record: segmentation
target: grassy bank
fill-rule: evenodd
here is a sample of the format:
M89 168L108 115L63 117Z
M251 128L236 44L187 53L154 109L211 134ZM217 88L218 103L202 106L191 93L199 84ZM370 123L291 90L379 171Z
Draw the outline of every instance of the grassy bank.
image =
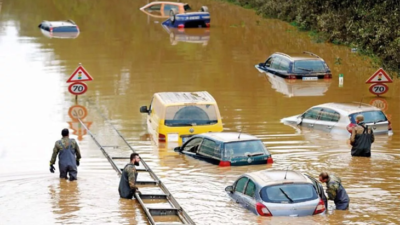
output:
M256 10L258 14L268 18L277 18L288 22L297 27L303 31L311 31L315 39L320 42L324 41L346 45L353 48L357 48L360 53L370 56L376 66L382 67L400 77L400 0L323 0L325 1L308 0L226 0L246 8L252 8Z

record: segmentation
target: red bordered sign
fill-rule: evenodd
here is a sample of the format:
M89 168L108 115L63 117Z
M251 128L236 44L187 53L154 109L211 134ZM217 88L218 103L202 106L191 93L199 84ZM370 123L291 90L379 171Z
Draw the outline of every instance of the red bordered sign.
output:
M71 94L78 95L84 94L87 90L88 88L86 84L81 82L75 82L70 85L68 89Z
M380 109L384 112L388 109L388 104L386 100L382 98L377 98L375 99L374 99L370 101L370 105L372 105Z
M374 94L379 95L385 94L388 90L389 88L386 84L380 83L376 83L372 85L371 85L369 89L370 92Z
M78 119L78 118L82 120L88 115L87 110L84 106L80 105L74 105L70 107L68 113L71 119L75 121L79 120Z

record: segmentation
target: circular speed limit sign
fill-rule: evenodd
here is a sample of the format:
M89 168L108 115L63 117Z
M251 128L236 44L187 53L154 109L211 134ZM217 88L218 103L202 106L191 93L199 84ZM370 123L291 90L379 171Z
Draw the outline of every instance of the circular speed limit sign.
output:
M84 94L87 90L87 85L85 83L79 82L75 82L70 85L68 89L71 94L78 95Z
M68 112L69 115L71 119L75 121L79 119L84 119L87 115L88 114L87 110L84 106L80 105L74 105L72 106L71 106Z
M372 85L371 85L369 89L370 92L377 95L381 95L387 92L389 88L388 87L388 86L382 83L376 83Z

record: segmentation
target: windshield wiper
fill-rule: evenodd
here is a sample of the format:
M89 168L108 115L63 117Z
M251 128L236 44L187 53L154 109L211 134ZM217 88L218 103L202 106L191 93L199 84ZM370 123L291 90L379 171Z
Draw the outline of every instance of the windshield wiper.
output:
M314 70L311 69L308 69L300 67L295 67L298 69L310 72Z
M254 153L248 153L247 156L250 157L259 156L260 155L264 155L264 153L262 152L256 152Z
M374 124L381 122L385 122L387 120L377 120L379 121L374 121Z
M294 202L293 201L288 195L282 188L279 188L280 190L290 202Z

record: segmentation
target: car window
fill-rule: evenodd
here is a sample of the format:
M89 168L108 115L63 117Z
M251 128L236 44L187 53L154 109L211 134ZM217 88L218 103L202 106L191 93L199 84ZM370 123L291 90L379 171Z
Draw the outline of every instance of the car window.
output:
M327 69L324 62L320 60L299 60L294 62L294 72L296 73L315 72L326 72Z
M272 62L274 58L273 57L269 57L271 58L267 59L266 63L265 61L265 66L268 67L270 67Z
M314 185L305 183L295 183L291 184L284 184L264 187L260 192L262 200L266 202L279 203L285 203L292 202L296 203L299 202L303 202L313 200L318 198L317 192L315 189Z
M216 142L208 139L204 139L200 147L199 152L201 154L215 157L219 159L221 159L220 149Z
M153 5L147 8L149 10L161 10L161 4L157 4Z
M169 11L173 9L176 9L177 12L179 12L179 7L177 5L165 4L164 7L164 11Z
M387 119L385 115L382 111L364 111L366 112L362 112L351 114L349 116L352 123L356 123L356 121L355 119L358 114L362 114L364 117L364 122L367 123L382 122L387 121Z
M252 140L248 141L244 141L236 142L225 143L224 147L225 151L225 156L229 158L236 157L247 156L247 154L258 153L268 154L268 153L262 141L260 140Z
M319 120L325 121L329 121L338 122L340 117L340 114L337 112L331 109L323 108L320 113L320 114Z
M194 138L185 143L185 145L183 147L183 151L185 151L196 152L197 148L200 144L202 142L203 138L199 137L195 137L197 138Z
M165 118L165 125L170 126L189 126L206 125L215 124L218 122L218 118L217 110L215 105L209 104L198 104L194 105L174 105L166 107Z
M303 114L303 118L306 119L317 119L321 110L321 108L317 107L318 108L314 108L310 109Z
M244 189L245 186L248 180L248 178L246 177L242 177L244 178L240 178L236 183L235 187L235 191L238 192L243 193Z
M246 188L245 193L247 195L251 197L254 197L255 191L256 186L255 185L253 181L251 180L249 180L249 181Z
M274 69L279 69L280 61L281 63L281 58L279 57L275 57L273 61L272 62L270 67Z
M191 10L191 7L187 4L184 5L184 10L187 11Z
M61 26L59 27L55 27L53 28L53 32L78 32L78 30L76 26Z
M282 58L280 63L279 68L281 70L288 71L289 69L290 61L284 58Z

